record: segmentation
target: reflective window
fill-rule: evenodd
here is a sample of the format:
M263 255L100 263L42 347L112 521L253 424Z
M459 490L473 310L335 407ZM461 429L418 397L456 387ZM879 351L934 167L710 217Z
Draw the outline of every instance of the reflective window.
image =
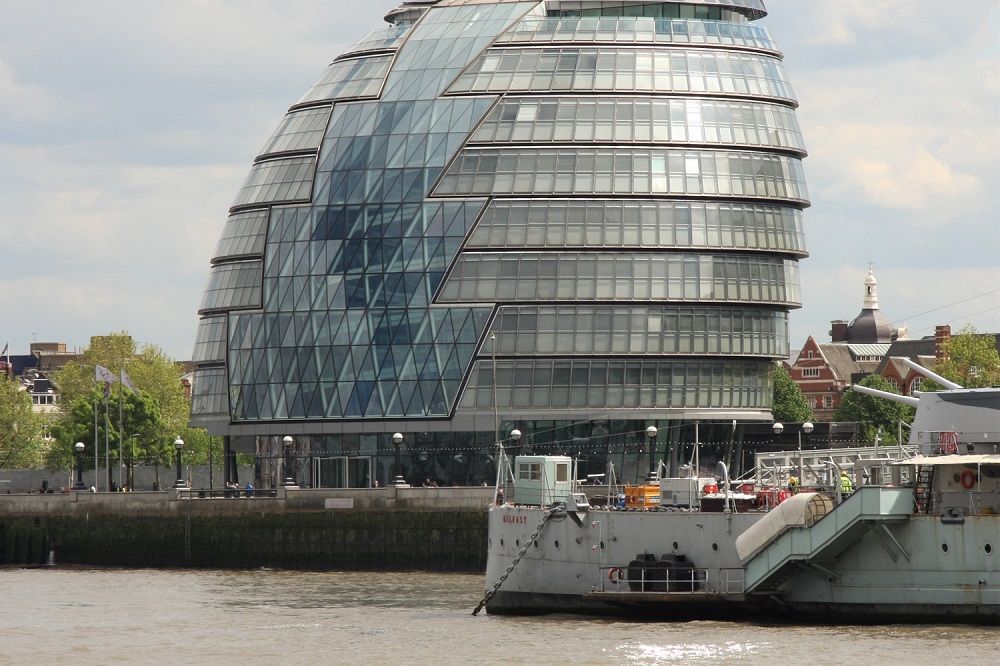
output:
M255 260L215 265L211 269L199 312L204 313L212 311L242 308L261 308L261 281L262 261Z
M497 340L497 354L521 356L643 354L697 355L760 355L770 357L782 357L788 354L787 313L770 310L734 307L568 305L564 306L502 306L492 328ZM490 356L494 350L489 345L480 350L480 356Z
M197 368L194 372L192 388L191 413L193 417L212 415L228 415L229 409L227 394L226 373L225 368Z
M412 24L394 24L374 30L352 46L344 55L351 55L371 51L390 49L398 47L404 40Z
M701 360L680 361L662 360L639 361L597 360L502 360L495 363L495 390L494 385L494 362L483 359L477 363L461 403L463 408L489 409L493 404L494 394L497 408L505 411L530 408L544 410L634 408L699 408L769 409L773 400L769 377L771 362L767 360L727 361Z
M493 195L608 195L612 194L705 195L729 197L747 197L806 201L808 197L801 162L798 158L759 152L737 152L694 150L674 150L562 148L469 149L459 154L435 188L434 195L488 196Z
M524 48L491 49L478 58L456 81L449 93L601 91L642 92L667 92L701 94L722 94L780 99L794 104L795 99L780 60L776 57L751 53L686 49L561 47L544 49Z
M609 253L563 253L462 253L442 288L437 301L460 303L486 302L581 301L591 300L646 301L651 300L771 303L794 306L800 303L797 262L752 255L728 255Z
M676 247L771 250L806 253L801 210L787 207L735 203L622 200L549 200L493 200L473 230L466 247L472 248Z
M335 100L377 97L393 59L392 53L367 57L339 60L331 63L321 77L298 102L298 104L323 100Z
M224 362L226 358L227 341L226 316L203 317L199 322L192 361L197 363L212 362Z
M237 213L229 216L215 251L214 260L244 256L254 256L259 257L263 255L269 210L256 210Z
M278 202L309 201L316 164L315 156L305 156L264 161L254 164L232 206Z
M261 150L260 155L289 151L310 150L318 149L322 140L331 111L331 107L320 107L289 112Z
M643 143L684 143L737 145L793 150L804 154L805 148L793 109L771 103L727 100L647 98L581 98L548 97L544 98L511 98L502 100L472 136L469 143Z
M547 3L549 16L638 16L714 20L722 16L729 20L746 18L757 19L766 16L766 10L762 0L687 0L681 5L678 0L668 0L664 2L637 2L633 3L615 2L606 4L585 2L578 0L551 0Z
M737 22L677 20L636 17L628 18L609 16L591 17L525 18L497 39L498 44L518 43L589 42L612 42L626 44L641 44L645 43L686 45L693 44L732 46L776 52L777 48L766 28L746 23ZM666 5L646 6L652 10Z

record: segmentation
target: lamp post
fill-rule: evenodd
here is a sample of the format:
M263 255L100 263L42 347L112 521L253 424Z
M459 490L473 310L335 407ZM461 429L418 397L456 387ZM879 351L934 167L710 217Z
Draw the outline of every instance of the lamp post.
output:
M398 432L392 435L392 439L395 449L395 460L396 474L392 482L393 487L409 487L401 472L401 453L400 451L403 440L403 435Z
M646 434L649 444L649 470L646 482L648 484L654 484L658 483L658 470L655 459L655 453L657 432L657 428L651 425L646 430Z
M76 481L73 490L82 491L86 490L82 477L83 471L83 453L85 446L82 442L77 442L74 446L76 457Z
M797 452L797 462L799 483L803 482L804 468L802 452L802 435L803 431L807 436L814 430L814 424L810 422L803 422L801 428L797 433L797 441L798 445ZM776 422L772 425L772 429L775 435L780 436L784 429L783 423Z
M292 473L292 448L294 441L291 436L286 435L282 440L284 453L284 477L282 485L286 487L295 487L296 483Z
M174 487L179 489L188 487L183 478L182 459L182 450L184 446L184 441L179 437L173 442L176 449L176 479Z

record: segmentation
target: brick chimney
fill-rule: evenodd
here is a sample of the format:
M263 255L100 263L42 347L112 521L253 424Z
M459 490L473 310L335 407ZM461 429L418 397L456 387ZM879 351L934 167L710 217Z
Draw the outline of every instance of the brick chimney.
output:
M935 359L939 362L945 360L945 354L943 346L951 337L951 330L950 325L939 325L935 327Z
M831 323L831 329L830 333L832 343L845 342L847 341L848 333L848 322L845 320L833 320Z

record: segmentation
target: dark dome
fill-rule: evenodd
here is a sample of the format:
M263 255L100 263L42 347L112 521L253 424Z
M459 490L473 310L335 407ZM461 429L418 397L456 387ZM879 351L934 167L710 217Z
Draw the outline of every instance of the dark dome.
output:
M880 309L864 309L848 326L847 343L860 344L885 343L892 342L894 330L891 324L881 313Z

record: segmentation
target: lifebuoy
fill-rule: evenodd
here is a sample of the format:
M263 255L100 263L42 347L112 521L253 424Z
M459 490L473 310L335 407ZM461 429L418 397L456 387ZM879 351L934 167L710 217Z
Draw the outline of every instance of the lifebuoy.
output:
M611 583L618 584L623 578L623 573L621 569L615 568L610 569L608 574L608 578Z
M975 477L974 473L970 470L966 469L967 470L963 470L960 476L960 483L964 489L970 489L974 486L975 482Z

